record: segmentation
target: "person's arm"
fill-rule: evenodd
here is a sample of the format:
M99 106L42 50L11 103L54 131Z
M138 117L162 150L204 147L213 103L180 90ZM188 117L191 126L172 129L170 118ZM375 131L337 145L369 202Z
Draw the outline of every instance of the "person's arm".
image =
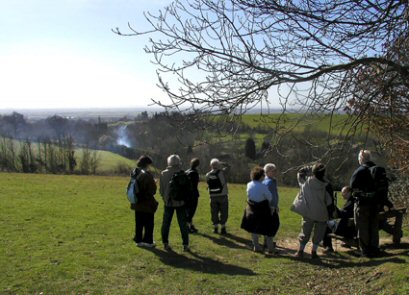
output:
M163 173L161 173L160 178L160 194L162 197L163 199L165 196L165 188L164 177Z
M226 178L223 171L220 171L218 176L223 187L225 187L225 186L227 183Z

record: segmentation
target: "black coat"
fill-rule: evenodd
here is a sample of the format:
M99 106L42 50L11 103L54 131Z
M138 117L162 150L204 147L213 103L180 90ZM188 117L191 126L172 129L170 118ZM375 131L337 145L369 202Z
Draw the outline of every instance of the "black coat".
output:
M272 215L270 205L267 199L259 203L250 201L249 200L242 219L241 228L251 233L269 236L275 236L278 230L279 226L279 221L277 212Z

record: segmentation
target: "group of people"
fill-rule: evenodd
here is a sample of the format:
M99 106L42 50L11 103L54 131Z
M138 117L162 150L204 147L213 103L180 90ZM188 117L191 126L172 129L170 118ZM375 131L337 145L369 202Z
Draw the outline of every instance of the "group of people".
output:
M384 173L384 169L375 165L371 160L371 153L365 149L359 152L359 168L353 173L349 186L342 188L342 195L346 202L341 209L335 207L334 192L331 185L325 177L326 167L320 163L301 169L297 176L300 187L300 191L291 209L302 216L302 225L299 237L299 247L295 257L303 257L305 248L313 234L311 258L318 258L317 249L322 242L327 252L333 251L330 233L351 238L358 237L360 248L363 256L372 257L379 253L379 226L378 213L385 205L391 209L394 205L387 199L387 186L379 184L383 177L376 178L375 174ZM164 209L161 233L162 241L166 250L170 251L169 234L172 219L175 211L182 238L184 251L189 251L189 234L198 232L193 220L198 204L199 194L198 185L200 180L198 168L201 162L196 158L192 159L189 170L183 171L180 156L172 155L167 158L167 168L160 174L159 191L164 203ZM277 187L277 167L270 162L263 167L254 167L250 174L251 181L247 185L247 203L240 227L251 234L254 252L276 253L274 238L280 226L279 213L279 197ZM135 212L135 233L134 240L139 247L156 247L153 237L154 215L158 207L155 197L157 185L150 168L153 162L149 156L141 156L137 162L137 166L130 176L138 183L137 202L130 205ZM228 187L225 173L230 167L216 159L211 159L210 164L211 170L205 175L210 199L211 219L214 233L227 234L226 225L228 219L229 209ZM264 244L260 246L259 237L264 235ZM349 222L354 217L354 224Z
M380 253L379 246L379 228L383 226L383 221L378 219L379 212L387 207L392 211L393 205L388 198L388 182L385 169L375 164L371 159L371 153L367 150L361 150L358 156L359 166L352 174L349 185L342 188L342 195L345 200L344 206L340 209L335 206L334 199L334 194L331 184L325 179L325 166L319 163L315 164L310 170L305 168L299 171L298 176L300 191L292 206L292 210L302 215L302 228L299 237L299 248L295 255L297 257L303 257L305 248L313 232L311 257L316 259L318 246L322 242L326 252L333 252L332 243L330 233L350 239L357 239L363 257L375 257ZM350 222L353 217L354 223Z
M161 172L159 183L160 184L159 191L164 203L164 211L161 231L161 235L165 250L171 251L171 247L169 243L169 234L171 224L175 211L182 238L184 251L189 251L189 234L198 232L193 222L194 216L198 205L199 193L198 186L200 179L198 168L201 161L197 158L192 159L188 170L184 171L182 168L182 163L179 155L170 155L167 160L167 168ZM158 207L158 203L155 198L157 189L157 185L153 175L150 171L153 162L151 158L147 156L141 156L137 162L137 167L131 172L131 178L136 180L138 189L136 195L137 202L131 204L131 208L135 211L135 232L134 241L140 247L154 248L156 245L153 238L154 222L154 215ZM227 181L224 172L229 168L217 159L212 159L210 163L211 171L208 172L206 176L211 202L211 218L214 228L214 233L227 234L226 225L228 218L228 190Z

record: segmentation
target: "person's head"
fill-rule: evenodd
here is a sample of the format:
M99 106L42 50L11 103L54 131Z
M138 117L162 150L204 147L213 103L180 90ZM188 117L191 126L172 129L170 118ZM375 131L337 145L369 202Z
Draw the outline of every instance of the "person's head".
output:
M152 163L153 163L152 159L149 156L143 155L139 157L137 161L137 167L142 169L147 170Z
M265 175L270 178L275 178L277 175L277 170L276 165L272 163L269 163L264 166Z
M371 161L371 152L368 150L361 150L358 155L358 161L360 165L362 165L370 161Z
M351 193L351 188L348 186L344 186L341 191L342 197L346 200L350 197Z
M220 169L221 164L219 160L216 158L215 158L210 161L210 165L211 169L217 170L215 169Z
M172 154L174 155L170 155L167 159L167 162L168 166L173 167L177 167L181 166L181 160L179 156L175 154Z
M250 174L251 180L258 181L262 180L265 175L265 172L263 168L261 167L256 167L252 169Z
M326 168L324 164L320 163L317 163L313 165L312 170L312 174L318 179L322 181L324 180Z
M190 163L191 170L192 169L197 169L200 164L200 160L197 158L193 158Z

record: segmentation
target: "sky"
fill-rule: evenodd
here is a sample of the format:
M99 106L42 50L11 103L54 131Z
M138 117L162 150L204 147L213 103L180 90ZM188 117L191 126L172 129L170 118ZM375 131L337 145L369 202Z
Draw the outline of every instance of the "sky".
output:
M155 67L150 61L151 57L144 52L143 48L147 41L147 37L122 37L113 33L110 29L118 27L125 33L128 21L136 28L142 30L150 28L142 15L144 11L157 11L171 2L171 0L35 0L0 0L0 109L89 108L145 107L151 104L151 99L165 99L166 95L156 85L157 81Z

